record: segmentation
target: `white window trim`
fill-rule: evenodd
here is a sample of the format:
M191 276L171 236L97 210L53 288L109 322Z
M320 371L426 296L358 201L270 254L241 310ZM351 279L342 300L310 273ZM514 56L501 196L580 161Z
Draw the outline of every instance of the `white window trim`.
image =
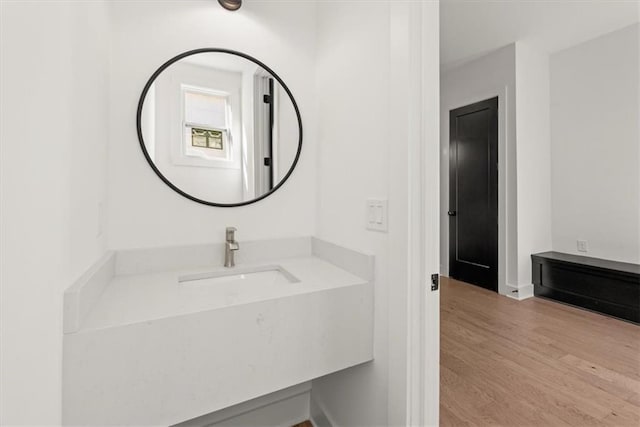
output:
M233 129L232 114L233 94L227 92L184 83L179 83L174 86L177 90L179 98L179 111L175 111L172 115L174 119L171 126L174 130L172 133L179 142L178 144L172 144L171 155L173 164L181 166L236 169L240 169L240 153L236 146ZM185 96L186 92L193 92L224 97L227 98L227 105L229 110L227 114L227 129L219 129L209 126L185 122ZM215 158L208 158L204 156L191 155L187 153L187 142L185 139L186 127L190 125L196 127L214 130L222 130L226 138L225 157Z

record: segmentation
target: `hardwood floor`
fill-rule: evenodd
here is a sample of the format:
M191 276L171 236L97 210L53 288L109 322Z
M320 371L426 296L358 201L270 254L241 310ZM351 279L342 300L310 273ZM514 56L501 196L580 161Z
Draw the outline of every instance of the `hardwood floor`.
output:
M440 422L442 426L498 425L503 426L585 426L589 425L640 426L640 326L539 298L532 298L519 302L480 288L442 277L441 298L441 333Z

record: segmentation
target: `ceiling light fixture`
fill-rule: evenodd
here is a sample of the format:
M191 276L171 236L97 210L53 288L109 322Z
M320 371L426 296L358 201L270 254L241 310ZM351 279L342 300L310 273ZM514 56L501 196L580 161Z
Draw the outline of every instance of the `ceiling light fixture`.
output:
M242 5L242 0L218 0L219 4L224 8L231 11L235 11L239 9Z

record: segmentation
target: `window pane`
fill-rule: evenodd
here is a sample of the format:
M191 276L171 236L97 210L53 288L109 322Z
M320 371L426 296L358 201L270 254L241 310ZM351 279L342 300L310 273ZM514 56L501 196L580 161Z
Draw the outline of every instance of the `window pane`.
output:
M185 91L185 120L190 123L195 123L223 129L227 129L226 116L226 98L221 96Z
M192 128L191 141L192 139L192 146L197 147L201 147L206 148L207 146L207 140L206 131L200 129Z
M223 149L223 136L222 132L218 131L208 131L207 139L209 148L221 150Z
M191 146L193 147L220 150L224 150L224 144L223 139L224 135L223 131L214 130L210 130L195 128L191 128Z

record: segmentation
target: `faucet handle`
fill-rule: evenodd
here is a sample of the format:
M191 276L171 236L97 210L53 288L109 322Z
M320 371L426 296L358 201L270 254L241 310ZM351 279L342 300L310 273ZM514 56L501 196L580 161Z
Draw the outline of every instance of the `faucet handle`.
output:
M231 241L235 240L235 233L237 230L237 228L233 227L227 227L226 230L226 241Z

